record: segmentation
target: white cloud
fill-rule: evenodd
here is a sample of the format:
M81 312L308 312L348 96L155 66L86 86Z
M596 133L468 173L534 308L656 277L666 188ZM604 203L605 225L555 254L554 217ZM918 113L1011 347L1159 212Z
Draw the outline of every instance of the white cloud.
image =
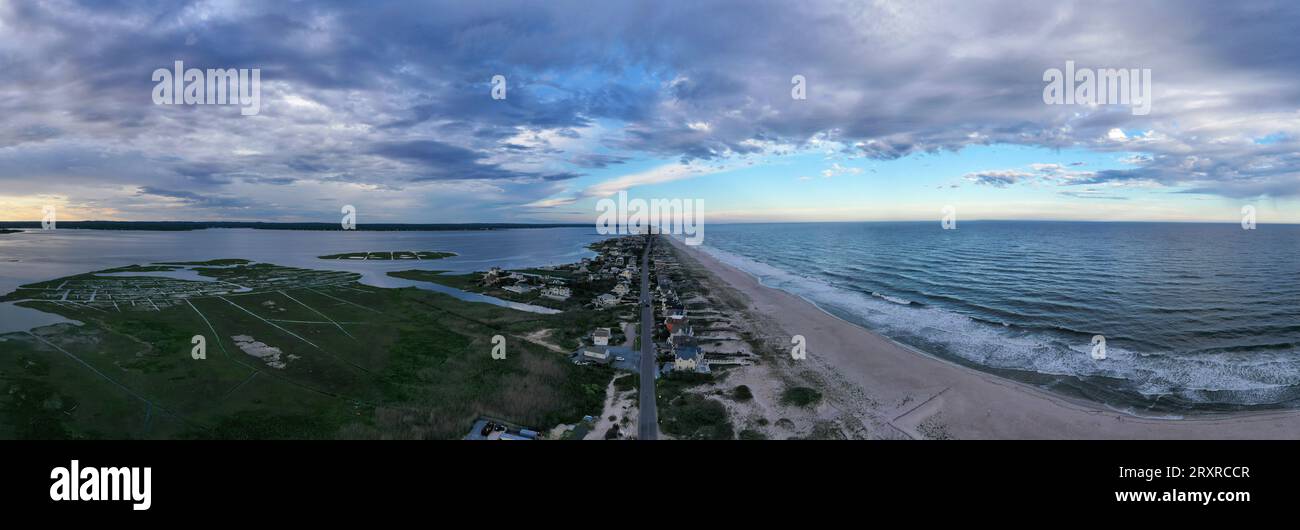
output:
M701 163L691 163L685 164L673 163L656 167L649 170L619 177L590 186L583 191L583 196L592 197L605 197L639 186L658 184L712 174L733 169L730 165L705 165Z

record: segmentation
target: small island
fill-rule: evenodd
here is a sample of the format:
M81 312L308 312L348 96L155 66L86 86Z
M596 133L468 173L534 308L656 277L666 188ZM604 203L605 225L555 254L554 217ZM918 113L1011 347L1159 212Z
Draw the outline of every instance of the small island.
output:
M435 251L421 251L417 252L409 251L384 251L380 252L356 252L319 256L319 259L338 260L340 259L347 260L434 260L457 256L455 252Z
M155 265L182 266L204 266L225 267L239 265L244 265L252 263L250 260L242 259L212 259L214 260L200 261L170 262L163 262L155 263Z

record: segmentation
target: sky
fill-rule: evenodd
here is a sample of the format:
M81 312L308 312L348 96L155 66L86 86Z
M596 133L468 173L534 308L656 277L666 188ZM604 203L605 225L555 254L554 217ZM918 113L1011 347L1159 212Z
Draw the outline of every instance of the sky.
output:
M44 205L55 206L59 220L205 220L338 222L344 204L356 207L358 223L594 222L597 201L626 190L630 197L699 200L707 222L938 220L947 205L962 219L1240 222L1243 206L1254 206L1259 224L1300 220L1300 2L719 1L519 2L0 1L0 220L40 220ZM178 62L199 69L259 69L260 113L245 116L238 105L156 105L154 72ZM1081 69L1124 68L1151 72L1149 114L1131 104L1049 104L1044 98L1048 70L1065 68L1068 60ZM493 98L493 78L504 77L505 98Z

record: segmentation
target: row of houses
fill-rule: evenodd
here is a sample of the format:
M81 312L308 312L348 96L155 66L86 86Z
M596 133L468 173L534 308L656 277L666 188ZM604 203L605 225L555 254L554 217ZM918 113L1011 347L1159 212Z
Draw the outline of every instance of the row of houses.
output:
M593 302L599 307L613 307L625 302L627 297L633 293L631 282L635 274L635 265L630 268L623 270L619 277L619 281L612 289L609 293L604 293L597 297Z
M483 285L488 286L507 284L500 288L506 291L522 295L540 289L540 296L557 301L566 301L572 296L572 291L564 279L551 276L504 271L499 267L493 267L483 276Z
M656 276L655 296L660 314L665 315L662 324L668 335L667 346L672 355L672 369L678 371L709 372L709 366L702 353L695 336L695 331L689 318L687 308L678 295L674 284L667 273L668 264L656 258L655 262Z

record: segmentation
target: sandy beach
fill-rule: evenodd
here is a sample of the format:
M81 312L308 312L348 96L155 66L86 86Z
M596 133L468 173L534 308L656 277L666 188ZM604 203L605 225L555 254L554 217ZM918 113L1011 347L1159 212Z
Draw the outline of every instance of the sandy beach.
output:
M760 284L757 279L671 237L666 237L685 258L683 264L704 275L699 279L711 288L742 302L750 328L767 343L788 349L791 335L803 335L807 341L807 359L795 361L788 355L768 355L762 367L746 368L731 378L742 381L781 376L818 381L827 399L812 415L835 419L848 431L855 437L878 439L956 438L960 439L1300 439L1300 411L1187 415L1180 419L1157 419L1140 417L1109 409L1099 404L1057 395L1022 383L965 367L912 349L827 313L799 296Z

